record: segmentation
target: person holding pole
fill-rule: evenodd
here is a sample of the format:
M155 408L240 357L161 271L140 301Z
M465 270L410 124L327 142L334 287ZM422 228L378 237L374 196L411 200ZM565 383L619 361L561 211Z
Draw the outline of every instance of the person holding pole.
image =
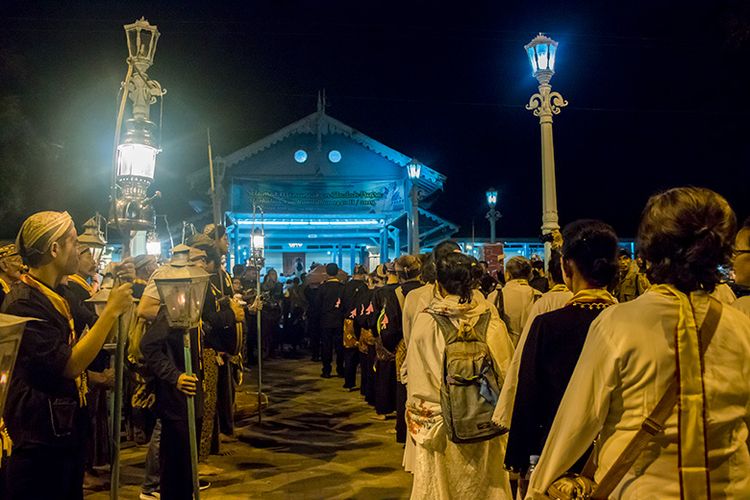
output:
M40 319L26 323L13 377L10 383L5 416L8 431L13 442L13 451L8 464L8 489L6 497L10 499L33 498L82 499L85 447L88 423L87 410L87 368L98 354L117 319L132 304L132 285L127 283L113 288L102 314L84 337L78 338L70 305L61 293L60 285L64 277L78 271L79 257L77 235L72 219L66 212L38 212L26 219L17 236L16 245L29 270L11 289L2 306L3 313Z

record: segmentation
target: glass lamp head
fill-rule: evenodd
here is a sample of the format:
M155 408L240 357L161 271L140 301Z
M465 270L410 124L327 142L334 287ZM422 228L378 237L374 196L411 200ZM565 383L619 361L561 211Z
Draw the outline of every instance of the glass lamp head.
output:
M5 314L0 314L0 415L4 410L4 406L6 400L14 366L21 341L22 336L26 322L36 320L32 318L21 317Z
M407 170L408 178L412 180L416 180L420 178L421 172L421 164L416 160L411 160L407 166Z
M496 206L498 193L494 188L489 188L486 193L486 197L488 204L491 208Z
M84 224L84 232L78 238L78 242L81 247L89 248L95 261L97 264L100 260L107 242L106 241L99 227L97 217L93 217Z
M162 302L166 309L169 326L173 328L194 328L198 326L202 311L210 275L198 267L194 266L186 266L175 270L166 277L155 277L155 283Z
M556 54L558 43L544 34L541 33L528 44L524 47L528 55L534 77L538 80L540 84L548 84L554 74Z
M157 26L151 24L143 17L133 23L124 26L129 54L128 61L133 63L140 71L145 72L153 63L155 53L158 39L160 35Z

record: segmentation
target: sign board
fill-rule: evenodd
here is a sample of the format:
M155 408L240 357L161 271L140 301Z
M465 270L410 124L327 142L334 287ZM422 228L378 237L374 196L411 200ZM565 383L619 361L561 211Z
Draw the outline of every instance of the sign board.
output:
M232 207L235 212L252 212L253 203L262 207L265 214L385 214L402 212L405 206L404 199L404 185L402 180L378 181L282 181L275 182L234 179L232 187Z

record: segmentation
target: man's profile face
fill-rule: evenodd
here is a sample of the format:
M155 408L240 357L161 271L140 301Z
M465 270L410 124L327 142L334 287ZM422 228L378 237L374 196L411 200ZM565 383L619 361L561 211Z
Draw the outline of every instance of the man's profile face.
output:
M66 275L75 274L79 268L79 258L77 234L75 228L71 226L71 229L61 238L52 244L51 251L53 257L53 261L59 268L61 274Z
M217 246L218 250L221 255L224 255L228 253L229 245L228 238L227 234L225 234L218 240L218 244Z
M79 254L79 259L78 272L84 276L88 277L92 277L96 274L98 266L91 253L90 249L86 249Z
M618 258L618 266L621 273L627 272L630 266L631 261L630 257L624 255L620 255Z

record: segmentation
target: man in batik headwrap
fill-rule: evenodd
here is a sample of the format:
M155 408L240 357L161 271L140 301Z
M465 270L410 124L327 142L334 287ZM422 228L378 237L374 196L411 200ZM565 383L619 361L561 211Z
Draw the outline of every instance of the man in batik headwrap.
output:
M132 303L132 286L127 284L114 288L101 315L85 337L78 339L70 305L61 293L60 283L65 276L75 273L78 268L78 241L73 221L67 213L47 211L31 215L23 224L16 240L17 250L30 269L12 287L2 307L2 312L41 320L26 323L12 379L10 383L5 414L7 427L14 444L8 467L8 490L5 496L10 499L35 498L80 499L83 495L83 481L85 441L87 431L86 398L87 390L86 369L96 356L117 319Z
M0 247L0 306L8 292L10 292L10 286L14 283L19 280L23 269L23 263L21 258L17 251L15 244L10 244Z

